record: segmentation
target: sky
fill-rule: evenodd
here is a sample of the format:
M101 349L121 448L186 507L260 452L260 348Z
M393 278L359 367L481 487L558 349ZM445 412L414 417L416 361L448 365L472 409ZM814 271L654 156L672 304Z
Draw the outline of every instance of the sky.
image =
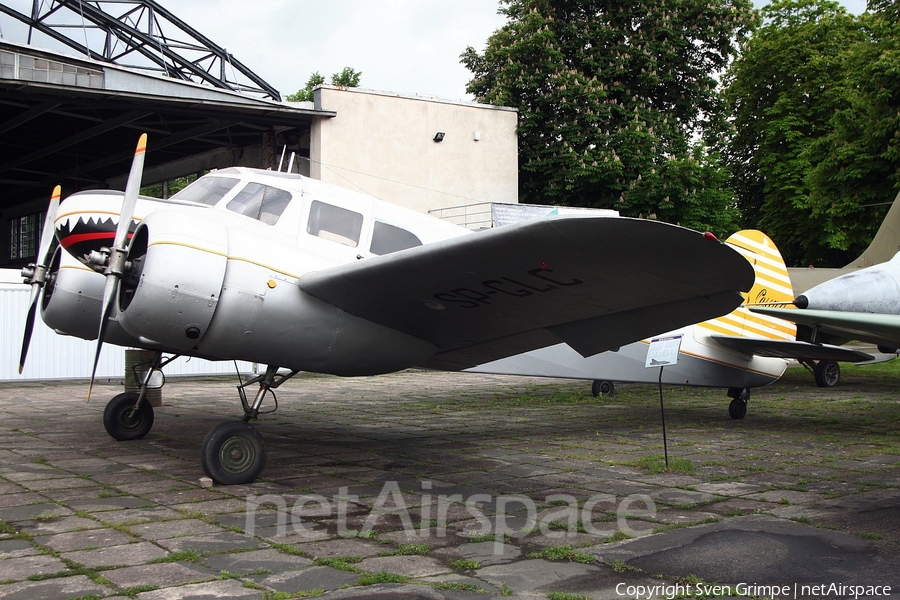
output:
M464 89L472 74L459 62L460 55L469 45L482 52L489 36L506 22L497 12L499 2L495 0L296 0L158 0L165 6L231 53L286 96L304 86L311 73L319 72L327 79L348 66L362 73L360 87L409 95L432 96L453 100L472 100ZM857 14L865 10L865 0L840 0L850 12ZM762 0L754 0L758 7L768 3Z
M291 94L302 88L312 72L320 72L327 80L347 66L361 72L360 87L396 93L454 100L472 100L465 90L471 74L460 62L460 55L469 45L482 52L489 36L506 22L497 12L498 0L273 0L158 0L162 5L234 56L284 95ZM857 14L865 10L865 0L840 0L850 12ZM23 4L27 13L32 2L24 0L2 0L13 6ZM6 35L12 39L16 32L8 25ZM766 4L766 0L753 0L758 7Z

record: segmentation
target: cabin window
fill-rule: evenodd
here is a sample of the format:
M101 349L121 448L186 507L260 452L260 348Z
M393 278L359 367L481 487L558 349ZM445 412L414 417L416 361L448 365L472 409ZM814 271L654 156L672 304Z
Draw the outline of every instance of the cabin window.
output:
M359 213L318 201L312 201L310 209L310 213L306 231L311 235L337 242L354 248L358 245L364 217Z
M279 218L290 201L292 196L288 191L256 183L248 183L227 205L227 209L258 220L268 225L275 225Z
M375 220L373 231L372 241L370 247L370 251L374 254L379 255L383 255L410 248L423 245L421 240L414 234L402 228Z
M206 176L200 178L182 190L172 196L172 200L180 200L200 203L212 206L216 204L239 183L239 179L210 176Z

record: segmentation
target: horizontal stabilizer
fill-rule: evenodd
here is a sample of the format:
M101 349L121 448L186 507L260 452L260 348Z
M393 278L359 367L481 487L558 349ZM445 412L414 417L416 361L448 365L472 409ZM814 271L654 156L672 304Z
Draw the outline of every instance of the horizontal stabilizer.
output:
M857 362L873 360L873 355L843 347L824 344L813 344L801 341L742 338L726 336L712 335L712 339L724 346L744 353L759 356L792 359L819 360Z

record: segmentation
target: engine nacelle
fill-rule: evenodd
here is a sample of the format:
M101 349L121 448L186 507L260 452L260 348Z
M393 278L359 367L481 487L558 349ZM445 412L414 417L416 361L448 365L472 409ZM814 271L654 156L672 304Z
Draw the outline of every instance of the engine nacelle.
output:
M118 298L118 321L128 333L142 340L179 352L188 352L196 346L205 334L218 304L227 264L227 232L223 225L197 214L187 218L184 212L163 210L151 213L143 221L133 236L128 256L128 262Z
M41 316L46 325L58 333L88 340L96 340L99 329L105 280L104 276L83 266L75 257L58 247L50 263L48 282L42 291L41 305ZM110 321L106 334L106 340L116 345L132 347L141 347L140 342L125 332L114 319Z

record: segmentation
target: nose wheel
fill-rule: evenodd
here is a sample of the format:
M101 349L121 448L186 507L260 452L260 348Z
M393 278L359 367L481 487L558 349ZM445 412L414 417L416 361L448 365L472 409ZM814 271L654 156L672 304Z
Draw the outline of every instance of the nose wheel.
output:
M262 471L266 463L267 453L262 436L254 427L243 421L226 421L213 428L207 435L201 447L201 464L205 473L217 483L227 485L252 483Z

